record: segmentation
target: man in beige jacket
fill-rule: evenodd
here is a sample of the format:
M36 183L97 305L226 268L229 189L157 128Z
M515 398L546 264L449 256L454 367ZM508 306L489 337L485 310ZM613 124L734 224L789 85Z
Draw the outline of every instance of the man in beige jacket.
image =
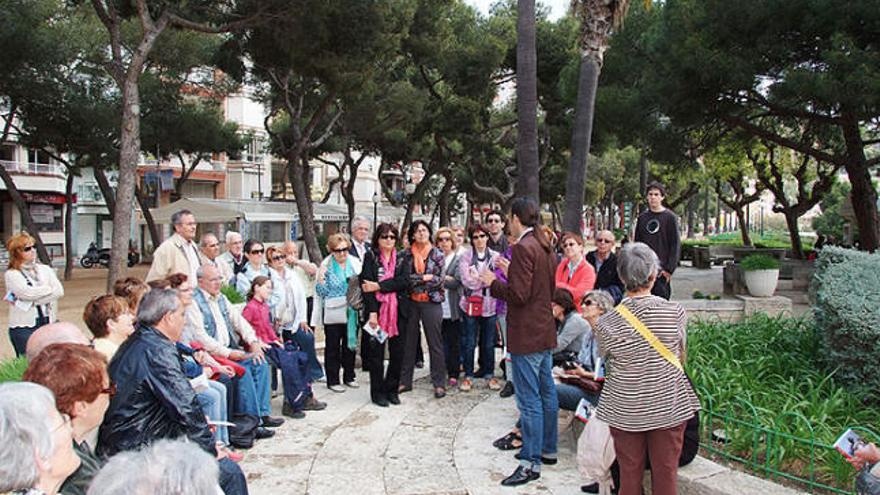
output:
M198 224L192 212L184 209L176 212L172 215L171 220L175 233L167 239L155 250L151 267L146 277L147 282L162 279L175 273L182 273L187 275L191 284L195 284L197 279L196 272L200 265L199 250L194 240Z

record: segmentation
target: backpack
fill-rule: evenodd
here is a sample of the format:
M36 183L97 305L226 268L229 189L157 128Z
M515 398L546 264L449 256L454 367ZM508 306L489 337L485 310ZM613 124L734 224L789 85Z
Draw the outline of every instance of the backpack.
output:
M306 353L300 350L294 342L286 341L283 348L274 346L266 351L266 355L272 364L281 370L283 388L286 401L294 411L302 410L306 401L311 395L311 386L308 378L308 357Z
M246 414L235 414L231 421L235 425L229 427L229 435L230 443L234 448L248 449L254 446L256 429L259 428L260 420L257 416Z

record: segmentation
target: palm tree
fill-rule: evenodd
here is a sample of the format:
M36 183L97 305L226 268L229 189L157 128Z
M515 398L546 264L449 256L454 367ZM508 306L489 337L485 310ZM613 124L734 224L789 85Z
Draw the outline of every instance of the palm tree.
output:
M536 17L534 0L517 0L517 38L516 71L517 122L517 154L518 174L516 196L527 196L539 202L539 177L540 169L538 153L537 112L537 66L536 43Z
M563 229L581 233L587 160L590 150L591 138L597 87L605 52L608 48L611 34L621 26L629 7L629 0L572 0L571 5L572 13L580 20L581 29L579 37L580 61L578 91L575 109L575 119L572 134L571 157L566 187L563 221ZM650 5L650 0L645 0L646 7Z

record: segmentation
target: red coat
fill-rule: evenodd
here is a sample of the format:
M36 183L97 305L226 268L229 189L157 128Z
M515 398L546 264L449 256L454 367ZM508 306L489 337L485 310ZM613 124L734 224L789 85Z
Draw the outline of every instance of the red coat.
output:
M569 280L569 260L565 257L556 268L555 279L556 287L566 289L572 293L577 311L580 312L581 308L581 301L584 295L595 287L596 275L595 270L592 265L585 260L582 260Z

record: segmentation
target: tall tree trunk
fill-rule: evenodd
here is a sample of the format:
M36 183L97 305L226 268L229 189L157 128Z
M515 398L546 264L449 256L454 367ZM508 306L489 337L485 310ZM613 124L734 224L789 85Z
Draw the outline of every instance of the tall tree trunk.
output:
M153 246L154 251L158 247L161 242L158 229L148 205L145 197L140 187L136 185L135 188L135 196L143 214Z
M537 73L535 0L517 0L517 62L516 73L517 115L518 124L517 133L517 153L518 173L516 195L529 197L540 203L539 188L539 166L537 120Z
M878 197L871 180L870 170L865 163L867 159L864 152L864 145L857 120L853 117L848 119L843 127L847 150L847 159L844 167L847 172L851 186L851 198L859 234L860 249L873 252L880 248L880 215L878 215L877 202Z
M798 218L799 216L797 213L787 209L783 212L785 218L789 233L791 245L792 257L794 259L804 259L804 255L801 240L799 234Z
M35 246L40 262L51 266L51 258L43 242L39 231L31 215L27 204L18 189L13 179L4 166L0 165L0 179L2 179L13 202L19 211L24 230L28 232L35 240Z
M708 236L709 232L710 215L709 210L709 203L710 189L711 188L707 187L704 192L703 211L703 236Z
M722 212L720 204L720 199L716 196L715 207L715 233L720 235L721 223L721 218ZM719 186L719 182L720 181L716 180L716 190Z
M103 168L95 166L93 170L95 178L104 199L106 207L109 213L110 218L112 219L115 212L116 206L115 192L110 184Z
M571 158L566 185L564 213L562 222L564 230L578 233L582 233L584 195L587 165L591 144L591 140L596 94L601 67L601 63L595 54L583 53L580 62L578 91L575 112L575 118L572 133Z
M642 147L639 163L639 189L638 214L636 215L643 213L647 207L646 200L646 193L648 174L648 167L649 163L648 158L648 150L644 147Z
M741 235L742 241L744 246L748 247L752 247L752 241L750 235L749 229L747 227L747 218L744 212L742 206L734 209L739 224L741 228Z
M65 239L65 267L63 276L65 281L70 280L72 275L72 271L74 266L72 245L73 246L72 224L73 212L73 189L74 175L69 170L66 182L65 213L64 219Z
M300 147L295 147L288 156L288 177L292 186L299 216L299 222L302 230L304 242L311 261L319 264L323 258L323 254L320 249L317 238L315 221L308 176L310 172L308 162L308 158L304 156L304 150Z
M405 214L401 228L401 235L402 237L412 223L415 206L421 201L425 191L427 190L431 175L426 173L425 175L416 187L415 192L407 198L407 202Z
M694 226L695 222L695 211L697 199L696 195L695 195L688 199L686 210L687 218L687 230L686 237L689 239L693 239L695 236L695 230Z
M439 207L439 213L440 225L446 227L451 225L450 205L451 189L452 191L453 181L450 174L445 177L445 182L443 187L440 192L438 205Z

